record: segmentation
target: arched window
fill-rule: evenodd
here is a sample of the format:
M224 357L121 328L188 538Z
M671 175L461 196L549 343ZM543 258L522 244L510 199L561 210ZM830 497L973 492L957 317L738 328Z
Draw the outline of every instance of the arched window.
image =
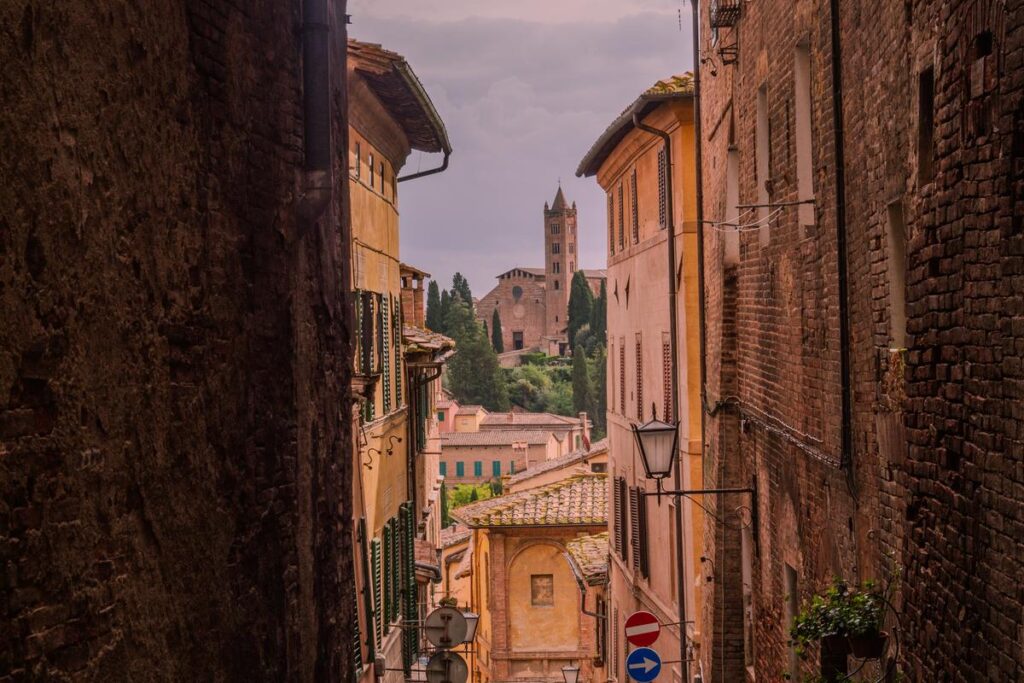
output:
M512 295L514 299L518 301L522 297L523 291L520 286L517 285L512 287Z

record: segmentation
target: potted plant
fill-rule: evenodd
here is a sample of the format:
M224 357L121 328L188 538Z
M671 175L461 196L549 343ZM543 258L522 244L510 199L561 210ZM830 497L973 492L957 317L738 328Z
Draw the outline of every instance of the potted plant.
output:
M837 581L822 595L815 595L795 618L790 633L797 654L803 657L809 645L814 641L820 641L822 648L833 653L849 652L861 659L879 658L886 647L887 635L880 629L886 601L874 582L866 582L855 589L841 581Z

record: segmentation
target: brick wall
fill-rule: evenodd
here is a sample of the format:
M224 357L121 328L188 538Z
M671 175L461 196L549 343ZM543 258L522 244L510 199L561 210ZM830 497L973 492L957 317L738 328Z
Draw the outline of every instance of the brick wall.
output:
M759 201L755 167L758 88L765 87L770 138L769 197L774 204L798 199L794 58L798 43L809 46L814 225L801 230L797 208L782 209L767 228L767 244L756 227L739 236L735 314L729 312L731 267L725 264L720 230L709 229L706 253L710 405L719 409L709 420L707 470L722 483L736 472L757 474L761 522L753 561L757 673L771 677L789 666L785 637L785 564L797 570L799 597L806 598L834 577L895 581L902 645L901 664L913 680L1014 680L1024 674L1024 596L1011 578L1024 570L1024 499L1020 412L1021 334L1018 282L1024 250L1020 216L1024 10L997 2L840 3L848 289L852 449L841 453L841 396L836 161L830 4L819 0L744 3L737 27L720 30L715 75L704 72L705 219L720 220L726 215L727 149L732 144L739 152L739 204ZM919 73L934 68L934 178L923 172L919 146ZM898 212L906 225L906 285L901 290L889 235ZM906 297L906 352L893 352L894 299ZM705 537L718 557L728 545L728 532L710 528ZM739 63L723 65L718 50L738 40ZM736 355L736 397L728 396L733 342Z
M345 393L349 370L340 234L333 219L300 233L295 203L302 160L300 2L194 0L145 6L116 0L99 6L65 2L8 4L0 10L3 107L0 126L0 311L0 650L0 680L342 680L350 674L349 635L334 626L351 618L350 563L348 477ZM333 94L336 112L344 108L343 79ZM335 2L333 25L340 28L344 2ZM334 143L344 150L345 126L337 126ZM326 218L342 213L335 203Z

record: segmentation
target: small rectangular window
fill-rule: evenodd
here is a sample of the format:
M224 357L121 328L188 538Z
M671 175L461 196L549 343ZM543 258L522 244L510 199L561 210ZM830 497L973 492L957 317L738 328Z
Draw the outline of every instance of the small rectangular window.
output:
M522 331L514 331L513 334L513 350L522 350L524 347L524 337Z
M813 154L811 84L811 56L809 44L801 44L796 47L794 66L794 117L796 137L796 161L798 200L802 202L813 199ZM815 219L814 204L805 203L798 206L798 218L800 237L805 237L807 233L806 228L814 225Z
M934 136L934 67L928 67L919 74L918 107L918 138L917 142L918 162L918 184L923 185L931 181L934 177L934 157L935 153Z
M385 166L383 162L380 162L379 165L380 187L381 194L384 194L385 188Z
M447 475L447 463L445 462L440 462L439 465L439 473L442 477Z
M560 247L561 247L560 243L554 242L556 243L552 243L551 247L551 253L554 254L560 254Z
M482 461L474 461L473 466L473 473L474 477L481 477L483 469L482 468Z
M440 422L444 422L445 418L445 412L443 411L437 411L437 420Z
M552 288L555 290L560 290L560 281L558 280L554 280L553 283L554 287Z
M560 262L556 261L552 264L554 274L555 273L560 273Z
M375 175L374 171L375 167L374 156L371 152L368 156L369 180L369 185L372 189L375 185Z
M357 141L355 144L354 161L354 174L357 179L360 178L361 172L362 159L361 154L361 144Z
M535 574L531 576L531 604L534 606L553 606L554 602L553 589L553 575L549 574Z
M456 461L456 476L461 478L465 476L465 471L464 462L460 461Z
M500 478L501 474L501 461L492 461L492 476L496 478Z
M559 234L560 232L560 224L558 223L552 223L551 226L551 234Z
M510 474L514 474L516 473L516 469L515 462L510 460L509 465L509 472Z
M897 201L890 204L887 211L887 248L889 300L890 304L889 309L891 348L902 349L906 347L906 232L902 202Z

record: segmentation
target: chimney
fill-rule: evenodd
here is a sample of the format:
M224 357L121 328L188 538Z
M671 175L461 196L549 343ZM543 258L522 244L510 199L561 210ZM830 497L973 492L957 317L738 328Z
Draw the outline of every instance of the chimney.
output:
M581 422L583 438L584 443L589 450L590 438L590 425L587 414L586 412L579 412L578 416Z

